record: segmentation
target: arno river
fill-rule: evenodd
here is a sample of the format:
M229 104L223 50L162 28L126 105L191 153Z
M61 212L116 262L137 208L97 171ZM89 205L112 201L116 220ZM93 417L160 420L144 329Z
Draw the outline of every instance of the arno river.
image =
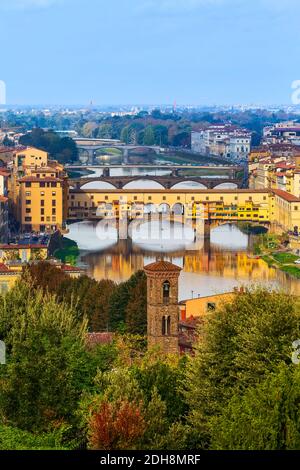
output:
M269 268L265 262L252 256L252 249L255 238L242 233L237 226L228 224L212 229L210 241L199 240L195 245L193 231L188 228L183 231L181 224L175 224L170 228L167 222L159 225L158 221L143 224L138 231L133 229L127 240L118 240L117 231L113 226L107 233L96 223L86 221L69 225L69 232L67 236L77 242L80 250L79 264L86 266L88 274L98 280L105 279L111 279L117 282L126 280L135 272L145 265L162 257L182 267L179 294L180 300L195 297L230 291L235 287L252 284L256 284L285 289L292 293L300 293L300 281L290 277L286 274L273 268ZM143 188L156 187L157 183L141 180L131 183L130 188ZM110 188L104 183L89 183L89 188ZM186 182L181 184L191 187L191 183Z

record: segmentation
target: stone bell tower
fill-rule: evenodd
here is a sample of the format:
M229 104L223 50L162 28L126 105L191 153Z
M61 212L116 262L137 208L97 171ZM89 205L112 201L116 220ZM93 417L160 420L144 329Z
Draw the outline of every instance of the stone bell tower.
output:
M158 345L163 353L179 353L179 348L178 330L179 320L178 291L178 281L181 268L167 261L159 261L143 267L147 277L147 326L148 348Z

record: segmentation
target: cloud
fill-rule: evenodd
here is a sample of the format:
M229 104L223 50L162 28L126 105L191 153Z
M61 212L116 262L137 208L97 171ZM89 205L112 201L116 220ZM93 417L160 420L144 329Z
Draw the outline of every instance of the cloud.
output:
M62 3L63 0L0 0L0 9L5 10L19 10L38 9L42 9L50 7L53 5Z

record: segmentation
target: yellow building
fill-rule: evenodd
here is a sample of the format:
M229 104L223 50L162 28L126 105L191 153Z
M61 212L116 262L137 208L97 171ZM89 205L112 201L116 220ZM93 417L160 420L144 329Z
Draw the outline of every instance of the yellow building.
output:
M232 302L233 299L236 294L235 292L231 292L227 293L223 293L210 296L200 297L199 298L186 300L179 303L180 313L180 317L182 321L184 321L192 317L195 318L203 318L217 309L226 303Z
M96 219L104 216L106 207L106 215L117 218L119 217L120 211L131 214L131 207L137 203L144 216L153 206L156 211L178 214L184 214L187 219L198 215L207 220L256 220L260 222L271 222L274 217L273 194L266 190L255 191L251 190L228 189L224 190L167 190L163 189L143 190L78 190L72 189L69 195L69 220L88 219Z
M13 212L16 219L20 224L22 231L50 232L63 228L67 217L67 207L68 187L67 180L63 166L54 160L50 160L47 152L30 147L16 152L14 158L14 164L11 176L9 191L9 195Z
M281 190L277 189L273 191L275 198L275 220L278 226L282 228L285 231L292 231L298 233L300 226L300 198Z
M14 158L14 168L35 168L46 167L48 163L48 156L47 152L31 147L26 148L16 152Z
M25 176L19 180L20 186L20 192L19 196L20 206L20 221L22 231L29 232L34 231L38 232L53 231L64 228L63 203L64 198L63 193L64 189L63 184L63 180L53 177L47 177L39 178L36 176Z

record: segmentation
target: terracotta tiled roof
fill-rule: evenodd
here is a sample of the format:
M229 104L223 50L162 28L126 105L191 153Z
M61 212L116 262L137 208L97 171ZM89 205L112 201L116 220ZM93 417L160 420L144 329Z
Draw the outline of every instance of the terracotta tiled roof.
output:
M9 270L9 269L4 263L0 263L0 272L8 272Z
M39 177L29 176L25 176L19 179L20 182L61 182L61 179L53 177L37 178Z
M276 195L289 202L300 202L300 199L295 196L291 194L279 189L274 189L273 192Z
M67 272L84 272L84 270L82 268L74 266L68 265L64 265L64 263L61 267L61 270Z
M97 333L88 333L86 338L87 340L87 345L92 347L101 344L111 344L114 338L114 333L108 332L99 332Z
M178 266L171 263L167 261L162 261L155 262L148 265L144 267L145 272L146 271L153 272L180 272L181 270L182 269Z
M47 245L37 244L0 244L0 249L5 250L10 250L29 249L47 249Z

